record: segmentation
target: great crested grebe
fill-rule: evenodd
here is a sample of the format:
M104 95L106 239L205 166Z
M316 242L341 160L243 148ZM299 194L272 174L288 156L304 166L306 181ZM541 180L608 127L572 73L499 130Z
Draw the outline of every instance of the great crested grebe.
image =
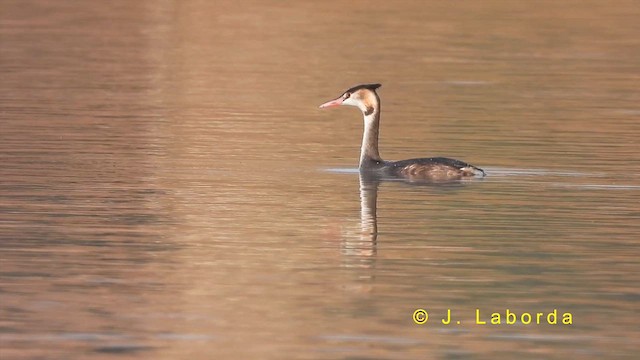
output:
M378 148L379 123L380 119L380 99L376 91L382 84L363 84L348 89L340 96L319 106L321 108L345 105L358 107L362 111L364 118L364 130L359 163L360 172L385 177L404 178L411 181L444 181L457 180L468 177L484 177L485 173L482 169L458 160L440 157L420 158L397 161L384 161L380 156Z

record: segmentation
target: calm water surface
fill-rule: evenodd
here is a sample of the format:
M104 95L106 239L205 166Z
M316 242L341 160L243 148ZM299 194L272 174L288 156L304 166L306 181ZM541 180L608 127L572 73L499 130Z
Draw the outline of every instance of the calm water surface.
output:
M639 349L640 119L640 10L637 1L484 2L313 2L286 4L275 1L86 2L1 0L0 23L0 354L2 359L286 359L569 359L635 358ZM354 108L319 111L317 105L336 96L349 86L365 82L382 82L381 154L389 159L439 155L462 159L488 170L488 178L444 187L360 180L356 168L363 121ZM487 322L492 312L545 313L541 324L476 325L476 308ZM546 313L556 310L574 316L571 326L546 324ZM415 325L411 314L420 307L431 314L426 325ZM439 321L452 309L453 323L447 327Z

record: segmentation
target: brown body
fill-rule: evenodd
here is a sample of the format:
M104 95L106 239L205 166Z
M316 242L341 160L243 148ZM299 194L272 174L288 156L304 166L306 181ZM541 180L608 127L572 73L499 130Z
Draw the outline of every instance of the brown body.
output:
M476 171L482 171L470 165L466 164L461 167L449 165L436 160L429 164L413 163L408 165L400 166L397 174L412 181L421 180L431 180L437 182L451 180L458 180L467 177L472 177L477 175Z
M349 89L336 99L321 105L321 108L340 105L348 105L358 107L364 116L364 129L359 166L361 172L376 176L402 178L411 181L443 182L463 179L464 178L477 176L484 177L485 173L482 169L458 160L440 157L411 159L399 161L383 161L379 154L378 144L380 113L380 99L375 91L381 84L370 84L368 85L360 85Z

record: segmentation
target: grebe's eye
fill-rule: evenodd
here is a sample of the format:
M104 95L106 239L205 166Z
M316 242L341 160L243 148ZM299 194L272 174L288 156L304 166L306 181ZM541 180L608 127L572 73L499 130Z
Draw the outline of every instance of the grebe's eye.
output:
M343 97L344 100L348 99L351 95L351 94L347 92L347 93L344 94Z

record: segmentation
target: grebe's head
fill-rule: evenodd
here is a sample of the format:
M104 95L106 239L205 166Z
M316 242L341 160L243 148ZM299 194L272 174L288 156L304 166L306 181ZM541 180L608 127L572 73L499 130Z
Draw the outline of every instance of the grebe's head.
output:
M375 90L381 86L381 84L365 84L361 85L355 86L345 91L342 95L335 99L327 102L319 106L320 108L333 107L333 106L346 105L358 107L365 115L369 115L374 112L379 103L379 99Z

